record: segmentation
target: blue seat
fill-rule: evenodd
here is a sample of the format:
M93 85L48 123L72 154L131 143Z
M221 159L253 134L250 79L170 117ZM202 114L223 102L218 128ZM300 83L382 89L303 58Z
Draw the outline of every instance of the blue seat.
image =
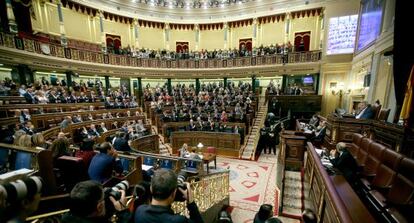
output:
M185 163L185 169L183 169L183 171L194 174L198 174L198 168L199 162L192 160L186 160Z
M150 157L144 157L144 159L143 164L146 165L150 166L154 166L156 160L154 159L156 158Z
M160 167L162 168L169 169L173 169L173 162L172 160L164 159L166 160L161 160L160 163Z

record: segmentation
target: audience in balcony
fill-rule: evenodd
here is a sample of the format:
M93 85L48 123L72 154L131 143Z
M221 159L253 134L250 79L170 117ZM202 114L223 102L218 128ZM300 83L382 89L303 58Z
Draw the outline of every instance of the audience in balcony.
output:
M189 51L188 49L184 49L177 52L173 51L161 50L144 49L146 48L138 49L134 50L129 46L125 48L120 48L117 50L113 50L112 48L108 48L108 52L113 54L124 55L140 58L144 58L172 60L192 59L196 60L213 59L231 59L238 58L242 57L274 55L279 54L286 54L295 50L289 40L288 43L279 45L279 44L267 46L254 47L252 50L248 50L245 45L241 45L240 49L235 48L233 49L215 49L210 51L206 49L202 49L201 51Z

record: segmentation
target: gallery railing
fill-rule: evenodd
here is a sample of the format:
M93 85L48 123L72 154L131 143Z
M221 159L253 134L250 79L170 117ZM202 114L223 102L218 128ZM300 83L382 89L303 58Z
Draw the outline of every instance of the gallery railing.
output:
M58 44L37 40L27 38L23 38L10 34L0 33L0 46L22 50L38 54L61 58L94 63L147 68L170 68L185 69L220 68L245 67L250 66L259 66L279 64L294 63L316 62L321 59L321 51L318 50L305 52L289 53L285 55L280 54L252 57L246 57L226 59L202 59L198 60L194 59L160 59L140 58L123 55L108 54L100 52L74 48L64 47Z

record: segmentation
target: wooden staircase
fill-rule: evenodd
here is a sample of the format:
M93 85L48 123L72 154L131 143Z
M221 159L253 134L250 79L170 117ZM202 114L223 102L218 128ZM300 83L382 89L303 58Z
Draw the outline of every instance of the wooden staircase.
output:
M264 97L260 97L259 100L259 108L251 130L248 136L247 136L245 145L242 147L239 158L242 159L250 160L254 160L255 158L256 149L260 138L260 130L264 125L268 109L268 105L265 101Z

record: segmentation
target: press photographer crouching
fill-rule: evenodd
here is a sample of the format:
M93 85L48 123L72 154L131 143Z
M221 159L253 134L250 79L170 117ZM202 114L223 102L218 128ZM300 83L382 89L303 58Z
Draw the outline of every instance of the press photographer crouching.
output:
M126 207L127 200L125 196L125 190L128 189L128 182L124 181L111 188L103 188L100 183L93 181L84 181L77 184L72 190L70 194L70 211L62 217L62 223L105 223L112 222L115 215L115 222L123 223L130 221L130 214Z
M135 223L151 223L158 222L181 223L203 223L203 220L196 204L194 201L192 192L189 183L185 181L186 189L178 187L177 176L172 170L160 169L156 171L155 170L151 183L152 200L150 205L142 205L138 207L135 213ZM175 214L171 208L171 204L176 200L176 195L178 189L182 194L183 199L187 201L187 208L191 217L189 219L184 216Z
M26 222L26 218L36 211L38 207L40 200L43 183L40 177L35 176L30 177L26 177L20 180L0 185L0 222L15 223L21 223Z

